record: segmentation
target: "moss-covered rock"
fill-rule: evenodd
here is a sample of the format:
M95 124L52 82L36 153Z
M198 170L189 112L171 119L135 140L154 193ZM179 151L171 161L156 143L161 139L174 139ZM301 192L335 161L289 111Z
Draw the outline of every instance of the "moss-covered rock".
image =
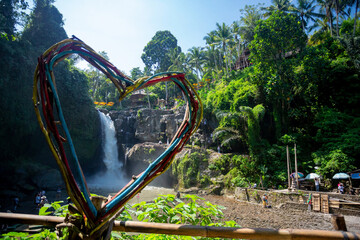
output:
M183 149L181 153L177 155L172 165L172 172L177 180L177 185L179 189L184 189L196 186L199 187L206 187L210 185L211 181L209 176L208 165L209 154L205 151L201 151L201 149L197 147L191 148L193 149L187 148Z

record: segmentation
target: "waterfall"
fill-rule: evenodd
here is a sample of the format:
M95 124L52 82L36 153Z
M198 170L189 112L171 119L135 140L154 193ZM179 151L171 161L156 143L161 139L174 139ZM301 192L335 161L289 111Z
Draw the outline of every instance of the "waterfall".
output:
M117 142L115 129L114 124L112 120L109 115L105 115L105 114L99 111L101 122L103 134L103 138L102 145L104 153L104 156L103 161L107 169L107 172L115 170L120 169L122 168L122 164L118 161L118 155Z
M123 164L119 161L117 143L115 127L113 122L109 115L105 115L102 111L98 111L100 116L102 132L102 138L103 158L102 160L106 167L106 170L97 174L91 178L88 182L89 187L95 190L118 190L125 185L124 173L122 168Z

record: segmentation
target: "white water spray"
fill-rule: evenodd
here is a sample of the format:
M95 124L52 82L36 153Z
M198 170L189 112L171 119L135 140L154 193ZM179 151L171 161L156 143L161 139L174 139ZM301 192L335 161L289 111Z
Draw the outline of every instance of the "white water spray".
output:
M120 161L119 163L118 152L116 134L114 124L112 120L109 115L106 115L102 112L98 111L100 116L102 131L102 147L104 152L103 161L106 167L106 171L99 173L91 178L88 185L93 190L120 190L121 187L125 185L124 173L122 169L123 165Z

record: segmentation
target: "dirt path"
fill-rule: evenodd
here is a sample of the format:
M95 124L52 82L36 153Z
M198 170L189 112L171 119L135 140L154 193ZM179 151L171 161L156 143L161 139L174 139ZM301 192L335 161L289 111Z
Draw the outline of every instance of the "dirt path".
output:
M226 207L223 211L224 215L224 220L233 220L238 223L241 227L256 228L287 229L285 228L300 229L327 230L333 230L330 220L332 215L326 214L282 207L263 208L261 204L242 202L229 197L210 195L199 195L209 202ZM360 217L345 216L345 220L349 231L360 233Z

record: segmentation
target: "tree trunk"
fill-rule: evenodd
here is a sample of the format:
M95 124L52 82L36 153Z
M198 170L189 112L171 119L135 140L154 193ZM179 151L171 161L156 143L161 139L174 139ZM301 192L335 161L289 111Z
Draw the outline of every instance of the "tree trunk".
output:
M355 10L354 21L353 36L354 38L355 36L356 30L357 16L357 11L359 4L359 0L356 0Z
M333 23L331 10L331 6L329 4L327 7L326 5L327 16L329 17L330 25L330 32L332 38L333 28Z
M339 37L339 4L338 0L335 1L336 7L335 5L336 9L336 16L337 14L336 19L337 23L336 28L337 37Z

